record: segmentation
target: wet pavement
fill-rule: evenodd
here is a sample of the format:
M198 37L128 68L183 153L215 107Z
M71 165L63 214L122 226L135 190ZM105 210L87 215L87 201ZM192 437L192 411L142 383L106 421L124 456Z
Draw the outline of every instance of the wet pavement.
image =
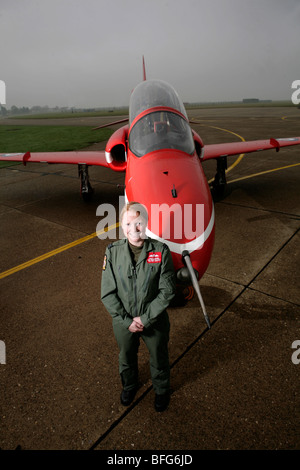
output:
M0 339L6 346L6 364L0 364L1 401L0 406L0 448L34 450L131 450L300 449L299 363L293 343L300 339L299 322L299 281L300 147L292 147L245 156L228 174L228 184L225 196L216 203L216 239L212 260L200 284L207 310L212 321L212 329L208 330L195 297L185 307L168 309L171 324L170 351L172 393L169 408L163 413L155 413L147 350L142 343L139 355L140 387L134 402L128 409L119 404L121 387L118 372L118 353L109 315L99 299L103 254L109 241L87 236L94 233L99 219L96 214L97 207L104 202L118 206L119 196L123 195L124 175L102 168L90 168L90 178L96 194L88 205L80 199L76 166L31 164L0 169L0 241L1 245L0 292ZM300 111L296 108L254 108L250 109L195 110L189 114L200 123L192 126L202 137L205 143L296 136L300 135ZM205 170L209 180L215 173L215 162L206 162ZM238 158L232 157L229 166Z

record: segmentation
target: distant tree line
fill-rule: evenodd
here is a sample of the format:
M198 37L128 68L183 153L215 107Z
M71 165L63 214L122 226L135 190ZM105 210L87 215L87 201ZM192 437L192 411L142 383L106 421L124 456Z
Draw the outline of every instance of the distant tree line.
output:
M0 103L0 117L6 117L20 115L48 114L55 113L70 113L93 112L104 111L109 112L113 112L116 110L123 109L122 107L118 108L114 107L105 108L107 107L84 108L66 107L50 107L46 105L44 106L22 107L18 107L14 105L9 109L8 109Z
M6 107L2 105L0 105L0 115L4 117L7 116L19 115L38 114L44 113L59 112L63 112L68 110L70 109L65 107L61 108L58 107L52 108L46 105L44 106L38 106L28 107L22 106L24 107L18 107L14 105L9 109L6 109Z
M47 105L43 106L24 107L18 107L14 105L9 109L8 109L0 103L0 117L6 117L20 115L40 114L57 113L72 112L70 113L87 112L95 112L101 110L105 110L111 112L116 108L80 108L82 109L63 107L57 107L51 108ZM265 103L271 102L271 100L267 100L245 99L244 98L243 103L252 103L256 102ZM194 107L205 103L184 103L188 107ZM300 103L297 107L300 109ZM230 102L233 103L241 103L239 102ZM212 104L217 104L217 103L209 103ZM219 105L223 103L218 103Z

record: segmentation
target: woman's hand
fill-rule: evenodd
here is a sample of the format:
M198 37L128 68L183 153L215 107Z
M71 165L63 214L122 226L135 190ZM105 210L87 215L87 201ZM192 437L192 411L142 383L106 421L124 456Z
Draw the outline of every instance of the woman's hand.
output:
M129 329L129 331L133 333L138 332L142 332L144 328L144 326L140 318L141 317L135 317L132 322L128 329Z

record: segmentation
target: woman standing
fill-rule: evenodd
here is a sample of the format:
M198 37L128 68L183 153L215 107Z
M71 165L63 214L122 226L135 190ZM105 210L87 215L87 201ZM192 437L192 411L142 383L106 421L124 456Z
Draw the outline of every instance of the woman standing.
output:
M147 221L147 213L144 207L138 203L128 203L121 212L121 225L126 238L112 243L107 247L104 259L101 288L101 299L113 320L113 329L119 348L119 370L123 386L120 402L127 407L133 400L138 387L138 350L140 338L146 343L150 356L150 369L153 386L155 393L155 410L164 411L169 404L170 392L170 371L168 351L168 346L170 325L166 309L175 294L175 276L171 254L167 245L145 236Z

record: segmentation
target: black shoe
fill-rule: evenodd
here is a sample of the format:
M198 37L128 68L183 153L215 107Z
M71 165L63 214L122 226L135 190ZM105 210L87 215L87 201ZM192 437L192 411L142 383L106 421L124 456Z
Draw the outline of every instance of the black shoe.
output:
M170 399L170 395L168 391L167 393L163 394L156 394L155 397L155 410L159 412L165 411L167 407L168 407Z
M137 390L136 388L135 388L128 391L127 391L123 389L121 393L121 403L125 406L129 406L132 402L136 394Z

